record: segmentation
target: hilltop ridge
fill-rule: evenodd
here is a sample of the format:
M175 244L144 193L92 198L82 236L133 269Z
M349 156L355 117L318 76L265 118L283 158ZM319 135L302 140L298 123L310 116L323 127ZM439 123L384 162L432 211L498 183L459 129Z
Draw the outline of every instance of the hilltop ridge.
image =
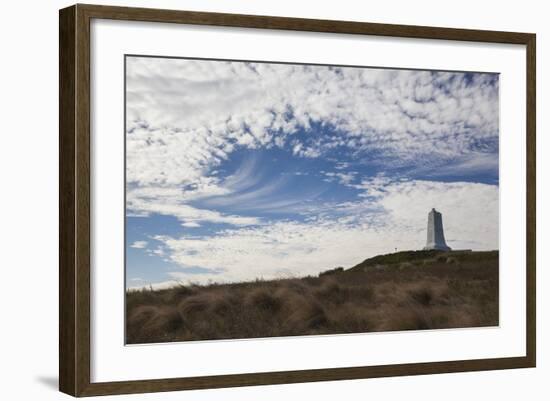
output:
M386 267L399 265L401 267L405 267L411 265L426 265L438 262L456 263L461 262L476 262L498 258L498 251L482 251L460 250L443 251L439 250L409 250L380 255L369 258L348 269L343 270L348 272L355 271L367 271L371 269L378 269Z

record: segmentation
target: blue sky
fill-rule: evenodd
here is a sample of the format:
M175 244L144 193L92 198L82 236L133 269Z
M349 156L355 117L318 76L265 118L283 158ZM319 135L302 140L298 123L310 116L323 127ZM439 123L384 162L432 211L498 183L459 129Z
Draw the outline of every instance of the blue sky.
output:
M407 249L420 249L424 245L427 213L433 206L442 212L448 243L453 248L498 249L498 75L362 68L314 66L135 57L127 57L127 211L126 224L127 246L127 287L169 286L177 282L192 283L225 282L304 276L339 266L348 267L377 254Z

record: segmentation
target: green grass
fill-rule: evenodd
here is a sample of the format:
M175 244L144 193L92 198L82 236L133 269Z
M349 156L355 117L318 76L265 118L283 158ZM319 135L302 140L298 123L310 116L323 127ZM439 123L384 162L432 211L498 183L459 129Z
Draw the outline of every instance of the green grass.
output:
M498 251L486 252L459 252L411 251L378 256L367 260L348 270L333 269L312 277L201 286L193 285L154 291L150 289L126 291L127 344L158 342L346 333L490 326L498 325Z
M359 270L365 270L371 267L388 266L404 263L416 264L436 261L437 260L444 261L448 258L452 258L457 261L472 262L476 261L479 262L490 260L498 259L498 251L475 252L467 251L454 251L421 250L417 251L405 251L389 254L376 256L368 259L349 269L350 271Z

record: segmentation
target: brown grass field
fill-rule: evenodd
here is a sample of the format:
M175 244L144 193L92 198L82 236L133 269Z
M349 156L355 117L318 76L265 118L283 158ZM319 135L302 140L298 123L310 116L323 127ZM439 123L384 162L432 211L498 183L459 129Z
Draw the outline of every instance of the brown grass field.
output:
M374 257L346 270L339 268L327 271L316 277L309 277L229 284L185 285L163 290L127 290L126 295L126 343L133 344L197 340L229 339L368 332L495 326L499 323L498 251L475 252L408 251Z

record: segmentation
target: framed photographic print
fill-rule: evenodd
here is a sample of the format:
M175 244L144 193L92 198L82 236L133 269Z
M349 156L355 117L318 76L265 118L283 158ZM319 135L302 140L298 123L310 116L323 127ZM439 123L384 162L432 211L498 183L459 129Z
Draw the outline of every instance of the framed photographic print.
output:
M76 5L60 11L60 391L76 396L85 396L531 367L535 367L535 34L86 5Z

